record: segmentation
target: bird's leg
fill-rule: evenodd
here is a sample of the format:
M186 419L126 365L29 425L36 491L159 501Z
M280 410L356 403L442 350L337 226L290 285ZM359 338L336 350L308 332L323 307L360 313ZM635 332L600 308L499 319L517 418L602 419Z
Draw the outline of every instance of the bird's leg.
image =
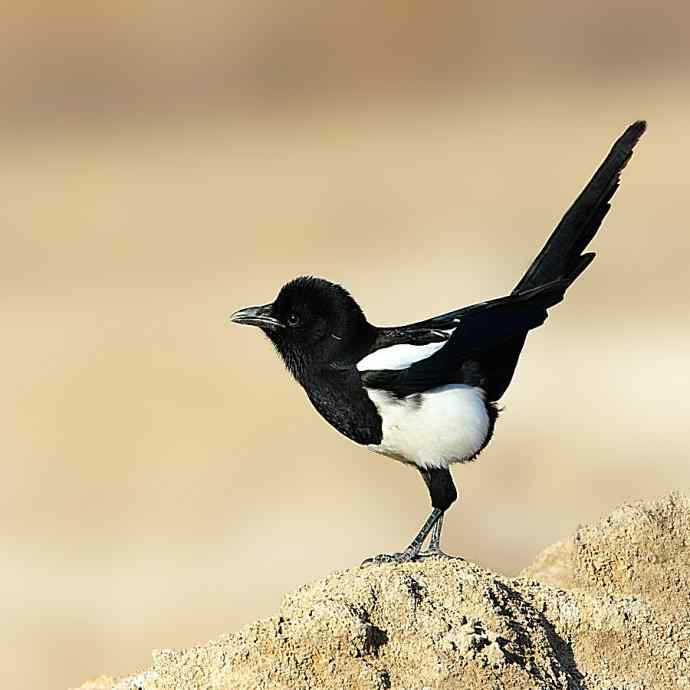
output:
M446 511L457 498L457 493L450 472L447 468L420 468L420 472L427 486L433 506L441 510L441 515L434 526L428 549L418 554L417 559L434 558L455 558L444 553L440 547L440 541L443 523L443 517Z
M408 547L403 551L399 553L387 554L382 554L365 560L362 565L389 563L400 563L414 560L419 554L422 545L429 533L442 517L443 511L434 507L431 513L418 533Z
M444 514L442 514L439 519L434 526L431 535L428 551L440 551L440 540L442 529Z
M461 557L451 556L442 551L440 547L440 540L442 529L444 513L443 512L433 528L428 548L424 551L420 552L417 557L420 560L431 558L454 559L458 559L462 560Z

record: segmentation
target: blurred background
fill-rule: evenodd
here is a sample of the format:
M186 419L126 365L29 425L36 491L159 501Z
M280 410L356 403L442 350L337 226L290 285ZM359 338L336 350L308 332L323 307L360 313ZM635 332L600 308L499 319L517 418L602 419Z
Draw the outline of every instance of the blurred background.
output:
M282 282L301 273L320 274L347 285L375 324L405 323L510 290L619 133L642 116L650 123L594 247L599 257L543 328L530 337L492 444L477 463L454 468L461 498L446 519L445 548L490 568L517 574L541 549L623 502L688 488L689 288L690 4L615 0L573 3L423 2L336 3L216 0L89 3L78 0L43 2L3 3L0 27L0 299L2 307L1 369L0 596L3 688L67 688L95 675L133 672L148 665L152 648L191 646L277 610L283 593L375 553L404 547L428 512L427 492L416 472L354 446L321 421L257 330L230 326L227 315L239 307L271 300Z

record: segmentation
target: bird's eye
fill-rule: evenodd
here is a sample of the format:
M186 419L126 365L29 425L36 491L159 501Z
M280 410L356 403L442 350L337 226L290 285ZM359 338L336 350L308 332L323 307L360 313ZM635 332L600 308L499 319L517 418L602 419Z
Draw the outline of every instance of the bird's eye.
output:
M287 325L291 327L294 327L300 324L300 319L298 315L294 313L292 313L288 315L287 320Z

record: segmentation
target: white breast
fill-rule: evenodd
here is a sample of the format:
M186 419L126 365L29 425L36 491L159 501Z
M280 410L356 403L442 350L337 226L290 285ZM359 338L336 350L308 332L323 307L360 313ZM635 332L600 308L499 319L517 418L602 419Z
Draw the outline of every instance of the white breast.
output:
M368 446L372 450L421 467L447 468L450 463L471 460L482 447L488 434L490 422L484 400L484 393L482 389L462 384L450 384L400 399L385 390L365 389L381 416L383 436L381 444Z

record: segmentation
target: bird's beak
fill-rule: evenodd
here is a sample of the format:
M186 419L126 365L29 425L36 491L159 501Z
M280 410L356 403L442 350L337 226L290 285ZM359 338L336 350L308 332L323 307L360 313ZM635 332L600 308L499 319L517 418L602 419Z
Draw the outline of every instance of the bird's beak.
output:
M231 315L231 321L240 324L258 326L264 330L273 331L283 327L283 324L277 319L271 315L272 311L272 304L245 308L236 312Z

